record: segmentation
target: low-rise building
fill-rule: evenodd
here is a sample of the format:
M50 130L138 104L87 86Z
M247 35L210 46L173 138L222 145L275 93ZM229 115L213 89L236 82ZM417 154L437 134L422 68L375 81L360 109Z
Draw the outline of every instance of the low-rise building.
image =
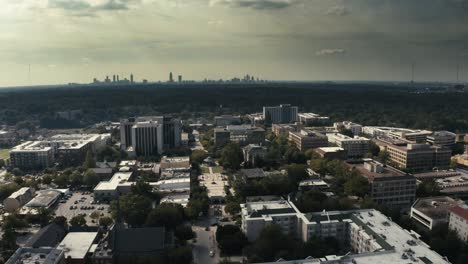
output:
M298 116L298 121L303 124L307 126L326 123L330 121L330 118L325 116L320 116L319 114L313 113L299 113Z
M300 132L289 132L289 140L293 142L297 148L301 151L306 151L306 150L315 148L324 147L328 146L328 140L327 136L324 135L315 131L302 129Z
M295 124L272 124L272 131L276 136L280 136L283 135L288 136L289 134L289 132L296 132L298 128L299 127Z
M131 185L130 179L133 175L133 172L118 172L114 174L110 180L106 181L101 181L93 190L95 200L112 200L117 198L126 191L130 189Z
M336 122L333 124L335 128L336 129L340 131L342 128L349 130L353 133L354 136L359 136L362 132L362 125L348 121L345 121L341 122Z
M264 159L265 156L267 152L267 148L262 146L253 144L250 144L242 148L245 163L250 164L254 166L257 164L259 159Z
M252 168L250 169L241 169L239 173L240 176L243 177L244 180L252 180L261 179L265 177L266 177L266 175L263 169L259 168Z
M299 188L301 191L310 190L326 191L329 189L330 185L323 180L321 179L306 179L308 180L303 180L299 182Z
M345 160L347 155L346 152L343 148L339 147L319 147L321 148L316 148L315 151L317 153L323 158L325 158L331 160L337 159L340 160Z
M364 157L367 153L369 148L369 144L370 140L366 138L357 136L351 137L341 134L337 133L335 134L329 134L327 135L329 143L333 144L344 149L348 158L360 158Z
M172 169L176 168L189 169L191 168L190 157L186 156L182 157L169 157L165 156L161 158L160 164L160 168L161 170L166 169Z
M265 130L262 128L249 125L231 125L224 128L214 128L214 141L217 146L222 146L230 142L234 142L238 143L243 146L249 144L258 144L263 145L265 140Z
M97 232L69 232L62 241L57 247L57 249L62 250L67 264L82 264L87 263L92 254L90 250L92 246L96 241L97 236Z
M56 203L62 195L62 191L53 189L49 189L47 190L43 190L36 192L36 196L27 203L21 208L19 213L23 215L33 215L38 213L41 208L50 209L53 205L57 204Z
M3 201L4 209L8 212L12 212L20 208L32 199L34 192L34 190L30 187L24 187L13 193L7 198Z
M373 141L382 149L388 153L388 163L400 169L417 172L418 171L429 171L434 168L441 169L448 168L450 165L452 149L441 146L432 146L426 143L420 144L411 144L400 142L396 143L383 139L378 139Z
M5 264L65 264L64 252L58 249L46 247L47 248L35 248L19 247L15 252L8 260Z
M462 201L451 198L447 196L439 196L437 197L431 197L421 198L416 201L411 208L410 216L411 218L430 230L431 230L436 226L442 224L446 224L448 221L448 217L449 209L455 206L459 205L464 204Z
M449 209L449 229L455 232L460 239L466 242L468 242L468 205L464 204L466 205L461 205L453 207Z
M416 194L416 178L412 175L406 173L371 159L364 159L364 164L351 164L352 168L356 169L361 175L367 179L370 185L370 198L374 200L378 204L383 204L390 208L395 209L405 210L409 209L415 200Z
M220 116L216 116L215 119L215 125L218 126L239 125L241 124L241 118L240 116L226 115L222 115Z

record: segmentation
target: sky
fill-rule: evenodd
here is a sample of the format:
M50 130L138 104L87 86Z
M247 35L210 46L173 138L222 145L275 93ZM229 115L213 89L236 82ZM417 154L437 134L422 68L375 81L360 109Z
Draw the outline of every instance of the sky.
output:
M104 79L106 75L119 74L121 79L133 73L137 81L144 79L152 81L167 80L170 72L192 80L230 78L247 74L270 80L374 80L407 81L411 79L411 65L414 64L415 81L456 81L457 69L461 80L468 80L468 0L0 0L0 86L14 86L42 84L89 83L93 78Z

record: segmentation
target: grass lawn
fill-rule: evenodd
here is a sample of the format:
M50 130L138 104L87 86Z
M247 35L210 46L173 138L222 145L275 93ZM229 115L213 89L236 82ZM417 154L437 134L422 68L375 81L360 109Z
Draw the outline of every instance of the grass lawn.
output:
M8 159L9 157L9 153L10 149L0 149L0 159Z
M209 174L210 172L209 173L209 168L207 167L201 167L201 170L203 174Z

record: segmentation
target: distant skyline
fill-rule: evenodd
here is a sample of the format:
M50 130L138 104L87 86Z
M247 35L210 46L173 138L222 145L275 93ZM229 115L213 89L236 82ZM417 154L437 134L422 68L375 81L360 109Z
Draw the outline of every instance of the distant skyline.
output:
M132 72L139 83L143 79L150 81L167 80L170 72L176 77L183 74L183 80L228 79L248 73L265 80L304 80L308 81L333 80L411 81L411 64L415 64L414 81L456 81L458 66L460 81L468 81L468 0L173 0L2 0L0 6L0 87L12 86L77 83L90 83L95 78L104 79L106 75L117 74L128 77ZM29 66L31 64L31 79L29 80Z

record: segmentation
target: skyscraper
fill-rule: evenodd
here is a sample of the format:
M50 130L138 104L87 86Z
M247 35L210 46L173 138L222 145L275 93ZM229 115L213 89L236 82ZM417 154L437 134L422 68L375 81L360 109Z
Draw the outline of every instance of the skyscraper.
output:
M182 75L179 75L178 78L178 82L181 83L182 83Z
M172 82L170 83L174 82L173 75L172 71L171 73L170 71L169 78L169 82Z
M163 148L163 125L156 121L147 121L143 122L139 122L132 126L132 146L137 156L146 156L146 157L155 155L162 154Z
M132 73L130 76L130 83L134 83L134 77Z
M266 123L279 124L289 123L297 121L298 107L296 106L292 106L289 104L282 104L284 105L269 107L264 107L263 110L263 117Z
M116 82L116 75L113 75L113 82Z

